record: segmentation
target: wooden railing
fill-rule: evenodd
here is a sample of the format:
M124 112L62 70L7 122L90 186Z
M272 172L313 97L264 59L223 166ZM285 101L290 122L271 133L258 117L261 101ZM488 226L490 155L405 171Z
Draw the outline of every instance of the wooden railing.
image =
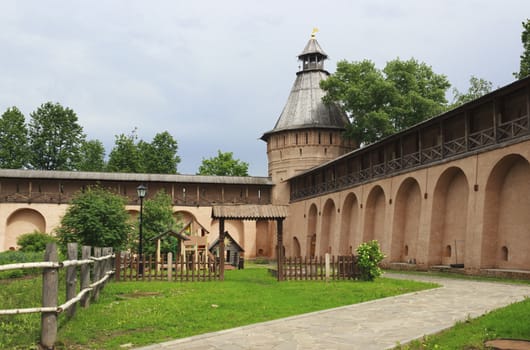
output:
M526 115L519 118L497 125L494 129L493 127L480 130L463 137L447 140L443 143L426 148L391 159L387 159L382 163L374 164L366 168L359 170L355 170L336 179L333 186L329 186L328 182L321 183L303 188L294 188L291 192L291 200L297 200L351 187L359 184L406 170L410 171L422 166L441 161L446 158L457 156L462 157L467 153L476 152L477 150L519 138L523 138L527 139L530 129L529 123L529 117Z
M187 259L181 255L177 255L174 259L172 253L169 253L158 261L151 256L140 259L138 257L125 252L116 255L116 268L115 281L144 281L159 280L183 282L204 281L208 281L219 280L220 272L218 260L210 254Z
M342 256L333 256L326 254L325 256L313 257L290 257L285 259L283 263L283 278L280 280L333 280L356 279L360 276L357 264L356 257L352 255Z
M66 310L69 317L76 313L76 305L78 301L82 307L88 307L90 299L97 300L100 292L109 278L114 273L112 248L95 248L92 256L92 247L82 246L82 257L78 261L78 248L76 243L68 244L68 259L59 263L56 243L47 244L44 262L20 263L16 264L0 265L0 271L4 271L31 268L43 268L42 306L30 308L0 310L0 315L13 315L29 313L41 313L41 335L40 346L44 349L53 349L56 340L58 321L58 315ZM66 303L58 305L59 280L58 271L62 268L66 268ZM80 290L77 294L77 269L80 265ZM91 275L91 265L93 265L93 270Z

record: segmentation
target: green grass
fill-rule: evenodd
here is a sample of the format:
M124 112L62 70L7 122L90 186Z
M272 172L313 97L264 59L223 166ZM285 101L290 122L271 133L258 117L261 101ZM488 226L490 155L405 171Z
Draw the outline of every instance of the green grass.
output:
M384 270L384 272L394 273L401 274L409 275L413 275L442 278L456 279L471 280L475 281L496 282L506 283L521 284L530 284L530 280L518 279L511 279L498 277L488 276L469 275L458 273L443 272L429 271L417 271L395 270Z
M74 318L66 322L66 317L61 315L57 349L120 349L120 345L131 343L138 346L285 317L429 288L435 285L408 281L380 278L374 282L340 281L327 283L318 281L292 281L279 283L269 275L266 268L227 271L225 282L170 283L166 282L124 282L107 284L98 301L86 309L80 309ZM0 330L0 349L27 349L37 342L40 315L12 316L11 322L6 322L0 315L0 325L9 323L13 328L6 326ZM0 291L0 308L4 308L3 296L19 294L13 301L19 297L37 298L23 303L35 305L35 300L41 300L38 279L6 284ZM29 317L22 323L28 326L18 327L14 317ZM27 287L32 293L24 293ZM29 307L23 304L18 307ZM35 295L34 290L39 290Z
M528 298L521 302L512 304L504 308L493 311L481 317L460 322L450 329L439 334L425 337L421 340L414 341L407 345L396 348L398 349L416 350L441 349L445 350L456 349L485 349L483 344L487 340L502 338L530 340L530 300Z

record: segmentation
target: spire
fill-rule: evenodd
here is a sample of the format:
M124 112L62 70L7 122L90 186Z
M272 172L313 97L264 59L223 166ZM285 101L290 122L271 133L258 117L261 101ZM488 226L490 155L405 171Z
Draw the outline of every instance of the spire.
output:
M314 29L311 38L305 47L303 52L298 57L303 63L303 70L296 72L297 76L285 106L273 129L265 133L261 138L265 140L273 133L285 130L315 128L338 129L343 129L349 124L349 120L345 113L340 110L335 104L326 105L321 101L325 93L320 87L320 82L328 77L329 73L324 70L323 62L328 56L322 49L315 38L315 34L317 30Z
M319 69L324 70L324 62L328 57L328 56L321 47L316 39L316 33L318 32L318 28L314 28L312 32L311 37L301 54L297 57L303 62L303 70Z

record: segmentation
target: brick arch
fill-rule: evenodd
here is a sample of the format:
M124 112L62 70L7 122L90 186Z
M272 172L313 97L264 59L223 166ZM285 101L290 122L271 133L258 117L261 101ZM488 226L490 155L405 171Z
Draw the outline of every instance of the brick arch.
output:
M484 221L482 239L482 256L481 267L506 268L530 270L530 256L527 251L530 244L530 235L528 231L530 224L530 165L527 159L518 154L512 154L504 157L496 163L489 175L486 186L486 194L484 210Z
M299 241L297 237L296 236L292 238L294 239L293 240L292 253L294 257L300 257L301 255L301 246Z
M391 261L416 261L419 229L419 221L420 221L422 198L419 184L415 178L407 177L401 184L398 189L395 200L394 211L393 229L390 255Z
M16 241L19 236L26 233L30 233L35 231L46 232L46 221L44 216L37 210L26 208L19 209L10 214L6 222L5 236L3 246L1 250L6 250L12 247L17 247Z
M357 242L361 240L357 238L357 231L359 216L359 204L356 195L353 193L349 193L346 197L342 205L341 216L341 227L338 250L341 255L351 254L354 248L353 245Z
M385 193L382 186L376 185L371 190L368 195L366 203L363 237L363 242L371 241L375 239L382 243L384 242L385 217L386 205Z
M463 170L458 167L448 167L439 177L436 182L433 195L433 202L429 244L429 265L435 265L442 264L446 265L459 263L464 264L468 213L469 182Z
M316 255L316 247L317 225L317 220L318 210L316 204L313 203L309 208L307 215L308 220L307 233L307 256L311 257Z
M335 225L336 217L336 207L334 202L332 199L328 199L325 203L322 212L321 228L319 244L319 254L323 255L326 253L332 253L332 244L334 236Z

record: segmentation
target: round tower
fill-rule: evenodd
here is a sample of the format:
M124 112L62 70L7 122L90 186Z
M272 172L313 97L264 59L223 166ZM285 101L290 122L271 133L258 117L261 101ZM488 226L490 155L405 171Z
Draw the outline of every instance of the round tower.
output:
M301 68L296 74L296 78L285 106L273 129L263 134L262 138L267 144L268 168L269 175L275 184L272 201L275 204L287 204L289 200L289 190L286 180L295 175L346 153L354 148L353 141L342 139L342 134L349 122L347 115L335 104L325 105L322 100L325 93L320 87L320 82L328 77L329 73L324 68L324 62L328 56L322 49L316 39L314 30L309 41L302 52L298 57L302 63Z

